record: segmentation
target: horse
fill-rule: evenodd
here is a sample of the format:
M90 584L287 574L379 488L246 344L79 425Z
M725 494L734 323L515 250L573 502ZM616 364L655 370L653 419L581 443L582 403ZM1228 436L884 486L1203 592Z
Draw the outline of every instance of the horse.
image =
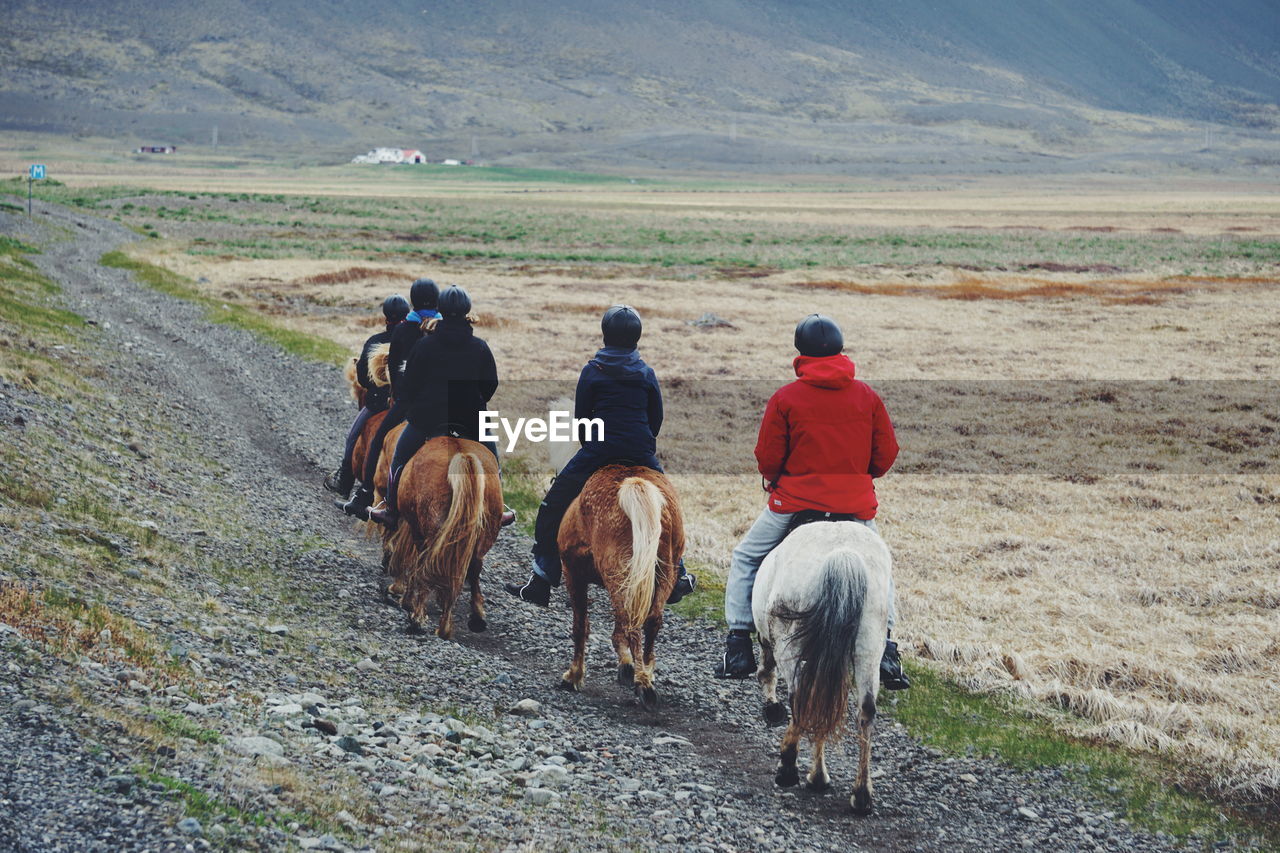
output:
M676 567L684 549L683 519L675 491L664 474L645 467L610 464L593 473L568 509L559 529L558 542L566 585L573 608L573 659L559 686L577 692L585 678L585 649L589 630L587 586L592 582L602 584L609 595L614 615L613 646L618 658L617 681L624 686L632 686L645 710L655 710L659 700L653 686L654 644L663 619L663 607L676 581Z
M753 617L762 648L762 664L757 676L764 695L764 717L770 726L787 723L787 708L778 701L776 690L779 669L790 688L791 721L783 736L775 782L784 787L798 784L797 756L800 737L809 735L814 744L813 762L806 781L810 790L825 791L831 782L824 763L824 741L838 734L846 719L851 681L857 695L859 767L850 802L854 812L863 816L871 811L870 750L879 679L879 666L887 630L891 557L883 540L867 526L850 521L810 523L796 528L763 562L753 585Z
M388 541L391 554L390 565L404 594L400 605L408 612L411 632L420 631L429 598L434 593L441 612L436 634L443 639L451 639L453 627L452 611L464 581L469 582L471 595L468 628L477 633L487 628L480 578L483 558L492 547L498 535L503 502L496 458L486 447L472 440L442 436L428 440L401 470L397 494L401 522Z
M367 418L353 448L351 463L352 469L358 475L363 469L369 444L385 416L385 410L374 414ZM368 364L369 376L377 387L385 387L390 384L389 363L389 344L381 344L371 349ZM368 390L359 384L355 365L358 359L353 358L347 365L345 375L350 385L350 392L357 405L363 407Z

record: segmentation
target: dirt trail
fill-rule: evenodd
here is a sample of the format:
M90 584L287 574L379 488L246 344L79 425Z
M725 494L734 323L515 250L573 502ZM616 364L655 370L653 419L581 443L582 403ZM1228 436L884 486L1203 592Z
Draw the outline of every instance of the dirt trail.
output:
M212 580L205 565L183 567L185 585L216 590L229 630L216 641L182 625L184 615L200 623L213 618L147 589L122 604L209 663L223 690L217 714L199 718L229 739L264 733L283 743L292 774L329 785L339 779L371 804L333 845L395 849L416 844L501 849L842 850L1169 849L1171 840L1142 835L1066 784L1056 771L1020 774L989 761L945 758L911 740L893 721L893 701L885 694L875 745L877 811L865 820L851 816L847 803L857 748L850 740L829 758L834 788L825 794L775 787L772 776L779 731L764 728L754 682L719 683L709 675L722 641L715 627L669 616L658 643L660 711L648 716L612 681L606 615L596 594L585 692L574 696L554 688L569 656L569 615L559 601L546 613L510 600L497 587L522 575L528 541L508 530L486 564L490 633L471 636L461 625L455 643L405 635L403 618L377 595L379 549L330 506L319 477L334 462L353 412L337 369L296 360L236 329L207 323L194 307L134 283L126 272L98 266L100 255L136 237L121 226L51 205L37 205L37 229L6 215L2 231L41 243L37 264L63 288L69 308L95 321L109 387L126 402L170 423L224 468L214 483L205 473L181 485L166 532L190 536L202 518L241 519L246 533L239 540L210 535L200 539L209 561L259 560L272 570L276 596L290 595L287 644L251 627L280 617L281 604L244 585ZM489 755L473 752L412 775L401 742L375 736L372 719L395 727L433 707L445 718L465 710L496 733ZM279 793L253 776L229 748L184 741L168 772L251 805L271 806ZM316 732L273 712L293 696L326 696L319 711L334 718L348 710L350 732L364 744L362 757L318 740ZM154 833L118 837L120 850L178 845L173 808L130 806L131 813ZM37 742L0 738L0 771L17 756L36 781L13 787L19 806L39 790ZM234 839L266 850L319 845L303 827ZM55 824L43 849L92 848L77 824L45 814ZM545 801L528 793L549 762L569 770ZM0 699L3 708L57 680L58 667ZM507 716L505 710L524 697L542 703L536 720ZM88 751L102 730L79 724L83 739L73 750ZM96 807L106 820L125 805L105 794ZM46 784L55 791L69 782L47 767ZM225 844L204 829L195 846ZM39 396L27 394L22 405L40 409ZM169 607L180 619L155 617Z

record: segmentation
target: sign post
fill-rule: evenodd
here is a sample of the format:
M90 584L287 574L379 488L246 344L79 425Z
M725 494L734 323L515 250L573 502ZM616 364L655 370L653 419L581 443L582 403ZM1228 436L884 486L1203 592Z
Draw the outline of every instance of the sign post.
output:
M34 181L45 179L46 175L46 168L44 164L33 164L29 166L28 185L28 214L30 219L32 212L32 186Z

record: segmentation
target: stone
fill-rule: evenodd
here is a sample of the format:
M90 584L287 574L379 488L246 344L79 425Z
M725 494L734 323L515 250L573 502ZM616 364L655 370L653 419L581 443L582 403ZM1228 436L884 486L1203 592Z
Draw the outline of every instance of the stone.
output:
M182 832L191 835L203 835L203 828L199 821L193 817L187 817L178 822L176 826Z
M327 735L331 736L335 736L338 730L336 724L326 719L318 718L312 722L313 727Z
M272 707L268 709L268 713L281 716L295 714L300 714L304 712L301 705L294 703L290 703Z
M289 627L283 624L267 625L263 629L266 633L274 635L283 636L289 634Z
M561 795L547 788L527 788L523 799L535 805L547 805L555 802L561 799Z
M360 743L354 737L348 736L342 736L336 742L337 746L347 752L357 755L363 755L364 751Z
M971 784L975 784L979 781L975 774L969 773L965 773L958 776L959 780Z
M272 756L279 757L283 755L284 749L279 742L263 736L250 736L233 739L230 743L231 748L238 753L251 756Z
M543 764L534 768L533 784L537 787L561 787L568 784L571 778L570 772L562 766L553 764Z
M1024 806L1017 808L1018 814L1025 819L1034 821L1039 819L1038 813L1031 809Z
M687 746L692 746L691 742L684 738L673 736L662 736L652 739L653 746L658 747L670 745Z
M510 708L509 713L517 716L532 717L536 717L540 715L541 711L541 704L535 700L530 698L526 698L520 700Z

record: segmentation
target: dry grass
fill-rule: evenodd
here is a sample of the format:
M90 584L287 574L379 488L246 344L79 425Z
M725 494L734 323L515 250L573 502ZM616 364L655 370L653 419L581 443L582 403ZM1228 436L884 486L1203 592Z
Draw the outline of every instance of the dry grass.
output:
M1189 781L1218 787L1238 801L1272 802L1280 791L1280 541L1275 518L1280 495L1274 464L1256 474L1224 474L1206 464L1190 474L1078 470L1060 460L1052 475L985 472L983 466L929 465L925 452L941 446L952 462L987 441L980 430L943 447L918 423L910 400L886 397L905 443L900 467L880 482L882 532L895 552L901 637L914 650L976 689L1011 690L1070 712L1097 739L1177 754ZM598 347L598 314L615 301L634 305L648 319L641 352L665 383L669 415L659 446L685 507L690 559L708 572L723 573L731 550L763 503L748 453L763 400L746 384L710 399L695 380L759 379L772 388L791 379L793 323L814 310L838 318L862 377L886 387L887 380L1280 379L1280 292L1275 279L1254 272L1205 278L1157 268L1120 273L1099 260L1078 268L979 272L951 267L886 266L795 271L704 270L698 274L625 267L452 261L447 278L468 288L501 371L500 407L533 410L570 391L579 369ZM918 227L1078 230L1205 234L1252 228L1276 235L1280 218L1275 201L1242 186L1234 196L1183 187L1159 194L1074 189L1020 194L979 189L955 193L677 194L585 191L575 197L583 210L605 211L616 205L739 221ZM351 263L303 259L250 261L184 256L152 240L159 259L213 290L245 288L252 279L282 279L274 288L321 310L298 313L293 322L354 348L368 333L362 324L385 295L385 281L357 278L331 285ZM381 267L388 278L441 277L442 269L417 261ZM708 310L730 320L737 329L701 329L686 324ZM1215 437L1227 459L1243 441L1227 431ZM540 451L520 460L520 470L534 473L543 465ZM1066 400L1067 410L1088 415L1090 400ZM1130 436L1140 444L1161 438L1157 428ZM555 379L548 387L511 381Z

